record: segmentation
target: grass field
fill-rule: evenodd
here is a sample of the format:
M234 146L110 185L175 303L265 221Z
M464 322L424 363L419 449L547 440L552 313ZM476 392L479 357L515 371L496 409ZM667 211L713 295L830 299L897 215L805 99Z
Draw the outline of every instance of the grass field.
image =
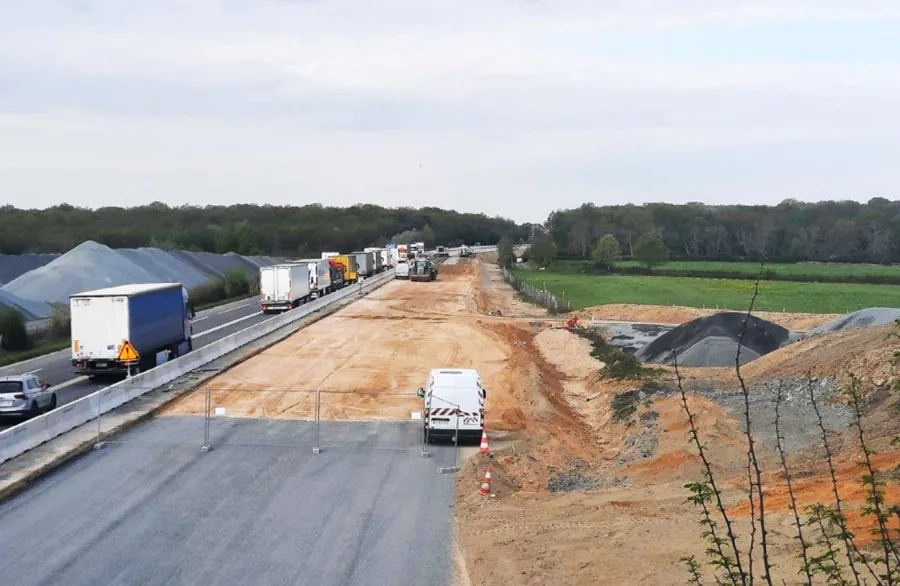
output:
M546 287L551 293L568 301L577 309L609 303L622 303L689 306L689 307L746 310L753 290L753 280L611 275L607 276L582 275L544 271L515 271L516 277L529 285L540 288ZM819 313L846 313L869 307L900 307L900 286L833 283L821 283L774 281L760 282L760 294L756 303L756 310Z
M814 277L818 276L827 277L855 277L878 276L895 277L900 278L900 266L891 266L863 264L815 263L767 263L764 269L782 275L800 275ZM665 264L661 269L672 270L710 272L738 272L747 274L751 278L758 274L760 267L760 263L742 262L712 262L674 261ZM632 261L625 261L617 264L624 267L640 267L639 263Z

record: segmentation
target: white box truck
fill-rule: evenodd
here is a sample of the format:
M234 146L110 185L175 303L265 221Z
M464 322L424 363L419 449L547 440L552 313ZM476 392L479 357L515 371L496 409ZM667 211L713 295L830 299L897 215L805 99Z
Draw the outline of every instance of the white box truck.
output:
M430 371L425 387L418 389L417 396L423 399L424 427L423 431L425 440L429 442L434 439L452 439L456 437L459 443L469 440L480 440L484 429L486 391L476 370L470 369L440 368Z
M260 268L260 301L261 309L265 314L282 312L290 310L308 301L310 296L309 272L308 265L304 263L295 264L291 263L264 267Z
M131 372L135 373L155 367L161 355L164 361L189 353L192 349L192 311L186 290L181 283L151 283L122 285L70 295L71 339L71 359L75 372L80 375L125 374L129 368L128 362L120 360L120 352L128 343L140 357L137 363L131 365Z
M318 259L307 259L290 260L291 263L298 263L305 264L309 270L308 279L311 299L315 299L324 296L332 291L331 274L330 264L328 258Z

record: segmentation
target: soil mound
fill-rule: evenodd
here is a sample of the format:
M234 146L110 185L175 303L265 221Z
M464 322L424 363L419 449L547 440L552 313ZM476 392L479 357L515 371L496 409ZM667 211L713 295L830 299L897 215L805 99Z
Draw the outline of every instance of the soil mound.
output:
M723 312L690 321L669 331L634 354L637 359L645 363L673 364L673 350L678 356L679 365L694 367L721 367L733 365L747 314L736 312ZM790 336L789 330L772 322L750 315L741 345L741 363L745 363L778 349L788 341Z

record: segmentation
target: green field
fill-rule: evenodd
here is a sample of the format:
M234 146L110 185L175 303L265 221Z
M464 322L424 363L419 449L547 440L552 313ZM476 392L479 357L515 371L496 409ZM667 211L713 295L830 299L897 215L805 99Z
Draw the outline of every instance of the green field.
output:
M559 298L568 301L575 309L610 303L622 303L687 306L701 308L714 308L746 311L752 294L754 282L750 280L612 275L600 276L522 270L514 272L518 279L534 287L545 288ZM756 303L756 310L819 313L846 313L869 307L900 307L900 286L855 284L776 281L760 282L760 294Z
M892 266L865 264L817 263L768 263L763 267L766 272L770 271L779 275L803 276L816 277L863 277L876 276L900 278L900 265ZM746 274L751 278L756 276L760 269L760 264L752 262L716 262L672 261L659 268L667 270L711 272L737 272ZM640 267L639 263L635 261L624 261L616 264L623 267Z

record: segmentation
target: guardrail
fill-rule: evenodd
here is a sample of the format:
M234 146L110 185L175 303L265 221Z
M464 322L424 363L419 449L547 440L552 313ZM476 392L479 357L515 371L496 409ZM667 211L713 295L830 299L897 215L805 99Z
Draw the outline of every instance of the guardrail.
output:
M347 288L225 337L171 361L107 387L8 429L0 433L0 464L88 422L105 413L144 394L169 383L190 372L265 336L270 334L334 303L379 287L395 276L392 269Z

